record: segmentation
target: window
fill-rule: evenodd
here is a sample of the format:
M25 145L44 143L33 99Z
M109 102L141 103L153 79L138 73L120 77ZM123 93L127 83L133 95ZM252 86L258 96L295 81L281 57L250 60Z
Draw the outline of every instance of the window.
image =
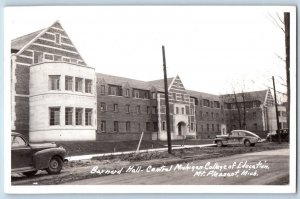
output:
M73 77L67 76L65 78L65 90L72 91L73 89Z
M118 112L118 104L114 104L113 106L113 110L114 112Z
M200 111L199 114L200 119L204 118L203 117L202 111Z
M102 120L100 124L100 128L101 132L106 132L106 121L104 121Z
M87 126L91 126L92 124L92 109L85 109L85 125Z
M53 125L60 125L60 108L58 107L53 107L55 108L51 108L49 109L50 113L50 123L51 127Z
M114 121L114 132L119 132L119 125L118 121Z
M76 108L76 112L74 113L76 113L75 117L76 115L75 119L76 121L76 125L82 125L82 115L83 111L82 113L82 108Z
M216 118L219 119L219 113L216 113Z
M143 98L148 99L149 99L149 92L147 91L145 91L145 97Z
M49 89L52 90L60 90L60 76L58 75L49 75Z
M194 115L194 108L190 108L190 115Z
M70 62L76 64L77 64L77 60L75 59L70 59Z
M131 130L131 126L129 121L127 121L126 124L126 132L130 132Z
M150 122L146 122L146 131L151 131L151 123Z
M182 107L181 110L181 111L184 116L185 112L185 108Z
M43 53L42 52L34 51L34 64L40 63L43 62Z
M128 103L126 106L126 113L130 113L130 105Z
M52 55L46 54L45 53L44 58L48 60L53 60L54 58L54 56Z
M162 130L165 131L166 129L166 122L164 121L162 121Z
M158 123L157 122L153 122L153 128L154 132L157 132L158 130Z
M100 94L103 95L105 94L105 85L101 85L100 88Z
M212 131L213 133L215 129L214 128L214 124L212 124Z
M139 98L139 91L138 90L134 90L134 96L135 98Z
M214 107L216 108L220 108L220 103L218 101L214 101Z
M86 79L85 80L85 92L88 93L92 93L92 80Z
M210 102L210 107L213 108L213 102Z
M141 109L139 104L137 107L136 105L136 112L137 114L141 114Z
M189 113L189 111L187 110L189 110L187 106L185 110L186 111L186 115L190 114Z
M211 113L211 117L213 120L214 116L214 113L212 111Z
M207 124L207 130L209 133L209 124Z
M152 99L156 99L156 93L154 92L152 92Z
M106 104L103 102L101 102L100 105L100 111L106 111Z
M149 110L151 110L149 105L148 107L147 105L147 114L151 114L151 111Z
M70 62L70 59L68 58L63 57L63 61L66 62Z
M73 123L73 108L67 107L65 109L65 125L72 125Z
M62 56L54 55L54 61L62 61Z
M119 86L113 85L109 85L108 88L108 94L111 95L118 96L122 96L122 88Z
M158 107L154 106L152 108L152 114L157 114L157 108Z
M81 78L76 77L75 80L75 91L82 92L83 91L82 87L83 81L83 79Z
M60 34L56 33L55 36L55 42L56 44L60 44L61 40Z
M126 89L125 94L126 97L129 97L130 93L130 90L128 89Z
M179 114L179 107L176 107L176 114Z
M205 99L203 99L203 106L208 107L209 107L209 100Z
M194 131L194 123L191 123L191 130Z
M217 124L217 129L218 133L220 130L220 126L221 125Z
M206 113L206 117L208 120L209 116L209 113L207 111Z
M160 110L161 112L162 113L166 113L166 106L162 105Z

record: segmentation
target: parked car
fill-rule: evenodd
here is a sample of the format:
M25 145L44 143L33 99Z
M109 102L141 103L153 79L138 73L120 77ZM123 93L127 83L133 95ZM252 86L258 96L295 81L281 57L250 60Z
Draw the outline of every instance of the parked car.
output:
M289 129L280 129L279 131L280 133L282 143L283 142L289 142ZM267 141L269 142L273 141L271 142L278 142L278 136L276 132L271 132L273 133L268 133L267 137L266 138Z
M232 130L229 134L223 135L217 135L215 139L214 138L214 143L217 144L218 147L220 147L228 145L243 145L247 147L251 146L255 146L255 145L258 141L259 143L261 139L259 136L252 132L245 130Z
M59 147L54 143L37 143L33 144L28 142L20 133L11 133L11 168L12 172L17 172L22 173L27 176L32 176L36 174L38 170L46 170L50 174L56 174L60 173L63 167L63 163L66 161L65 158L66 151L63 147Z

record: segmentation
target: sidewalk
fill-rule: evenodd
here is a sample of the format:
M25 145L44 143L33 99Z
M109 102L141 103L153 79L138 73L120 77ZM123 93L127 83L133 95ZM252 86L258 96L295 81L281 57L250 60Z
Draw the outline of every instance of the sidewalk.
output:
M94 157L112 156L115 156L125 154L129 154L136 153L136 151L126 151L122 152L107 153L97 154L84 155L74 156L70 156L65 158L69 161L74 161L91 159ZM172 149L176 149L193 148L198 148L211 146L215 146L215 144L204 144L202 145L186 145L182 146L178 145L174 145L173 144ZM166 151L169 149L167 148L156 148L154 149L140 150L137 152L141 153L145 152L162 151Z

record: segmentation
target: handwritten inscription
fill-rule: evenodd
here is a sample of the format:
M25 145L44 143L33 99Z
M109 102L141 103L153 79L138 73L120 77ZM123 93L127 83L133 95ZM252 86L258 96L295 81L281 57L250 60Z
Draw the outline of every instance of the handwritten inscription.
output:
M125 168L113 169L101 169L97 166L94 166L90 172L93 174L104 175L117 175L123 173L138 173L145 172L150 173L150 172L154 173L175 172L190 172L195 177L215 177L213 178L222 177L229 177L252 176L258 176L260 171L265 170L269 170L270 168L267 161L252 162L244 161L239 162L233 162L229 164L223 164L216 162L206 162L202 164L196 164L192 163L169 165L164 165L157 167L151 165L145 166L129 166Z

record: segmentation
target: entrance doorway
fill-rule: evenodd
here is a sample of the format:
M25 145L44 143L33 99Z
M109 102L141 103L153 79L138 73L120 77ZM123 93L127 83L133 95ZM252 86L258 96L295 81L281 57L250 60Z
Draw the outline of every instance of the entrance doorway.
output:
M178 135L181 136L186 134L187 132L186 124L183 122L179 122L177 126L178 130Z

